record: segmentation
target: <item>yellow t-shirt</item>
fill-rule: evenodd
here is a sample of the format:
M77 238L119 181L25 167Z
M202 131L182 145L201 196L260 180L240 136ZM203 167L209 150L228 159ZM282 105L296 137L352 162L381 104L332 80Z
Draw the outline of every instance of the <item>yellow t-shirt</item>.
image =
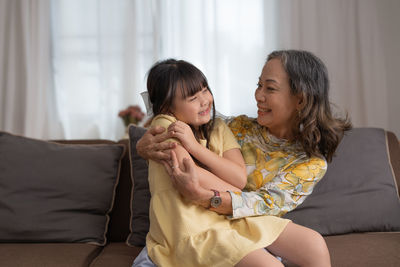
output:
M236 264L246 255L252 251L270 245L279 235L290 220L283 219L273 216L263 216L230 220L223 216L187 201L173 188L170 178L161 164L150 160L149 165L149 182L151 197L149 214L150 218L150 229L146 239L148 253L153 262L158 266L217 266L232 266ZM225 151L234 148L239 148L235 138L230 130L222 120L216 119L215 127L210 137L210 149L220 155ZM159 125L167 128L170 123L177 121L173 116L159 115L153 119L152 125Z

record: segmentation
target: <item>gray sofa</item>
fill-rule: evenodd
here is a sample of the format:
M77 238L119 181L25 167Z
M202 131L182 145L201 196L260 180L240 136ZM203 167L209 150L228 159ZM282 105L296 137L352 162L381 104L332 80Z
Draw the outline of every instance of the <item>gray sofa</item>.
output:
M8 267L41 267L45 266L86 267L114 266L129 267L142 248L148 227L148 203L150 196L147 183L147 165L135 152L135 142L144 133L142 128L130 127L130 140L114 142L105 140L64 140L52 142L31 139L0 132L0 217L0 265ZM400 149L399 142L393 133L377 129L359 128L346 135L326 175L309 198L294 211L285 216L296 222L315 229L323 234L330 252L333 266L400 266L400 208L398 191L400 183ZM59 168L65 175L63 182L55 181L53 186L63 187L63 191L47 195L36 203L57 177L56 173ZM43 176L50 176L46 182L29 184L29 178L44 179ZM60 206L66 205L64 200L75 198L79 201L72 202L73 208ZM100 175L110 184L99 190L101 180ZM22 205L30 211L25 213L18 212ZM73 216L77 218L65 224L61 222ZM372 167L383 176L368 172ZM92 202L81 198L90 193ZM89 184L82 184L82 180L95 180ZM95 198L101 198L109 193L108 197L95 202ZM72 173L75 167L79 169L76 175ZM363 206L366 197L370 202ZM7 186L20 179L14 186ZM115 155L109 159L106 153ZM17 194L18 200L14 200L13 194ZM86 234L96 228L92 235ZM96 169L105 169L99 174ZM98 196L91 191L100 191ZM48 207L47 211L43 213L43 207ZM92 214L99 222L91 219ZM19 192L19 187L27 190ZM65 230L57 227L62 224ZM357 172L359 168L367 170ZM28 197L35 194L35 199ZM97 158L91 162L90 157ZM107 161L114 162L108 166ZM70 195L69 191L77 192ZM47 168L52 170L40 171ZM364 210L370 208L369 213Z

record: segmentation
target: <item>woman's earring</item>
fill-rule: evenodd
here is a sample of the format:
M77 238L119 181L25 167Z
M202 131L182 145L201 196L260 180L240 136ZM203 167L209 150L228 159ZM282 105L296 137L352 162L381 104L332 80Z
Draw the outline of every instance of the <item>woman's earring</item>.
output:
M299 126L299 130L301 133L304 129L304 124L302 123L301 122Z
M304 124L301 122L300 122L299 126L299 130L301 133L304 129ZM300 121L300 115L301 111L299 110L297 110L297 115Z

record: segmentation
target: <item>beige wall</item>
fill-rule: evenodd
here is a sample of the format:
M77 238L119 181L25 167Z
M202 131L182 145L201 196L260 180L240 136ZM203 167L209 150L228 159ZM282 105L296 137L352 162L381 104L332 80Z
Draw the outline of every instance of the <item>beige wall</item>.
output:
M377 2L378 19L381 35L386 65L388 91L389 119L389 130L395 133L400 141L400 0L378 0Z

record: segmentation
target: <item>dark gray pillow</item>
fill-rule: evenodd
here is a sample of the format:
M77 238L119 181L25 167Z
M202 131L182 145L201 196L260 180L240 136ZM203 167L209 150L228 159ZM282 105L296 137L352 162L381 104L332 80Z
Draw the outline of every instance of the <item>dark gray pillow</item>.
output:
M388 156L386 132L382 129L372 128L355 128L347 133L342 140L332 161L328 166L327 173L316 186L313 193L298 207L284 216L299 224L309 227L325 235L343 234L354 232L383 231L400 231L400 205L393 173Z
M109 219L108 214L112 207L119 174L120 160L124 152L123 145L68 145L32 139L0 132L0 242L81 242L102 245L106 243L106 232Z
M131 167L132 182L133 186L131 200L131 212L130 233L127 240L127 244L135 246L144 246L146 242L146 236L149 230L149 207L151 195L150 195L148 179L148 166L146 161L137 154L136 148L136 144L146 131L146 128L138 127L132 124L129 128L129 148Z

